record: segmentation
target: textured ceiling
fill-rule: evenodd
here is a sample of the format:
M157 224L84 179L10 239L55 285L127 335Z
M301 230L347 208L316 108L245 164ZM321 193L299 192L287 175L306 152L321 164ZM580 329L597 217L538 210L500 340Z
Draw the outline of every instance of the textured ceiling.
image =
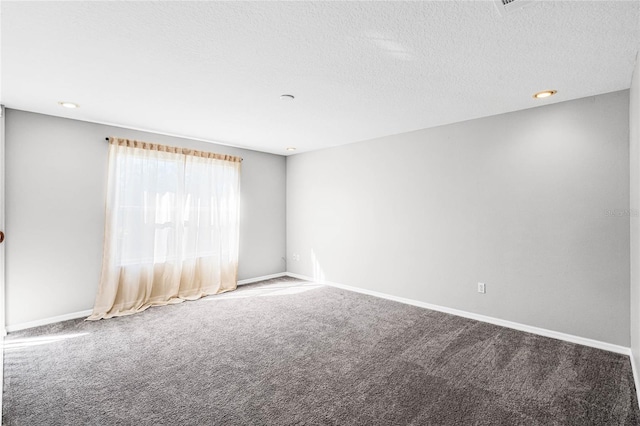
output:
M301 152L629 88L640 40L640 1L542 1L501 17L493 1L372 2L2 2L1 6L1 103L10 108L173 134L286 155L285 147L294 146ZM558 95L546 100L533 100L531 94L544 89L558 89ZM82 107L73 111L58 106L58 101L74 101ZM295 101L280 101L280 94L295 94Z

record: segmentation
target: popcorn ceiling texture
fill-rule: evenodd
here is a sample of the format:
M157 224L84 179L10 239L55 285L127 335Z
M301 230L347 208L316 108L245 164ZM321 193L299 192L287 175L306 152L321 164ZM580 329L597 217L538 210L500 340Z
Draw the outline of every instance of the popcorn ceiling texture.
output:
M492 1L434 2L4 2L2 8L2 101L7 107L180 135L284 154L286 146L297 146L301 152L629 88L640 37L639 1L542 1L502 17ZM530 95L544 89L559 89L558 95L545 101L534 101ZM81 108L70 112L56 105L61 99L79 103ZM283 103L278 97L285 92L296 96L295 102Z

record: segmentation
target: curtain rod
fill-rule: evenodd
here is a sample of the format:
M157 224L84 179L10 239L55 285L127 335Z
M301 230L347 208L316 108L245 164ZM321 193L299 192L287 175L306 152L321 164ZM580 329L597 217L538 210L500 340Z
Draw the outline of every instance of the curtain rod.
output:
M210 154L218 156L235 158L239 159L240 162L243 162L243 158L241 157L236 157L231 155L225 154L216 154L208 152L208 154ZM179 148L179 149L192 151L199 152L203 152L205 151L200 151L188 148ZM105 137L106 142L107 141L110 141L111 138L109 137ZM155 144L153 145L157 145L159 144ZM171 147L169 148L173 148L175 147ZM152 144L154 143L149 143Z

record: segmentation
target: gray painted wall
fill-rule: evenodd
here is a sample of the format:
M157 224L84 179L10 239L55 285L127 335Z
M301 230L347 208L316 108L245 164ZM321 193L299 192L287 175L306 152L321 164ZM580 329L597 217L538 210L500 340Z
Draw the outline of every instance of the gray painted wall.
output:
M108 145L104 138L111 135L240 156L244 158L242 169L239 279L252 278L285 271L285 172L285 157L161 135L7 109L6 124L6 311L7 325L11 325L91 309L96 295L101 266Z
M630 217L630 237L631 275L630 280L631 304L630 325L632 358L636 371L640 372L640 217L637 216L640 212L640 66L637 59L630 90L629 128L630 164Z
M629 346L629 217L623 213L629 207L629 91L624 91L407 133L320 151L287 157L287 253L288 271L318 278L620 345ZM486 282L487 294L477 294L477 282Z

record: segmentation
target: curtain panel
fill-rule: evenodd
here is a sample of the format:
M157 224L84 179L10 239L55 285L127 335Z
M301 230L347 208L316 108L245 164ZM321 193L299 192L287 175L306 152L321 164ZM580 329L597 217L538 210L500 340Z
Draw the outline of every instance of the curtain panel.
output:
M104 249L101 279L93 313L88 319L95 320L140 312L151 306L177 303L235 289L237 284L241 158L118 138L110 138Z

